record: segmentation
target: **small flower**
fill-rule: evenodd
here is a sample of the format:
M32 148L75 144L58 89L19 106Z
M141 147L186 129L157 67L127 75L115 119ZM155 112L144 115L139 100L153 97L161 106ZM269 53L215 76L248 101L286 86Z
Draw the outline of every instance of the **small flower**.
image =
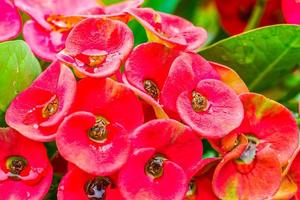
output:
M18 12L13 3L9 0L2 0L0 3L0 11L1 9L0 16L0 42L4 41L9 40L16 37L20 32L21 31L22 21L20 16Z
M92 77L107 77L117 72L123 61L127 58L133 47L133 35L130 29L124 23L106 18L90 18L80 22L70 33L66 41L65 49L57 55L58 59L75 69L76 73L81 77L87 76Z
M192 90L185 91L180 94L177 100L177 106L178 112L183 121L187 124L193 129L201 135L207 138L219 138L223 137L228 134L235 129L240 125L243 119L243 107L241 102L239 98L233 90L219 80L209 79L204 79L206 80L199 81L198 85Z
M8 128L0 128L0 143L1 147L0 156L0 193L2 199L41 199L45 196L49 189L51 184L53 174L51 165L47 157L46 149L42 143L35 142L24 137L20 134L12 129Z
M68 199L77 200L89 199L106 200L120 200L125 199L121 195L117 184L115 176L97 176L89 174L75 167L69 171L63 178L60 183L58 187L58 200L70 200Z
M56 140L58 149L61 155L68 161L74 164L81 169L91 174L98 175L108 175L118 170L124 165L128 158L131 145L128 138L131 131L143 123L143 114L142 107L139 101L132 91L131 91L122 84L116 82L110 79L99 79L85 78L78 82L76 98L76 102L72 109L73 113L64 119L58 130Z
M63 65L58 62L54 62L33 82L31 86L19 94L11 103L7 110L5 118L8 125L17 130L23 135L31 139L44 142L54 140L58 126L67 114L74 100L76 89L76 81L74 76L69 68Z
M202 148L202 143L200 138L198 138L197 134L188 127L174 120L168 119L162 119L158 120L153 120L146 123L137 128L131 135L132 147L133 149L148 148L154 148L157 154L175 163L181 167L185 172L188 178L189 177L196 173L197 167L201 164Z
M118 182L119 188L122 195L126 199L136 200L145 199L158 200L163 199L182 200L185 194L187 186L187 180L186 175L181 167L176 164L176 163L169 160L161 158L160 156L156 155L156 150L153 148L141 148L134 151L125 165L120 172Z
M267 146L262 149L260 149L256 143L252 140L241 134L239 142L239 145L223 157L223 158L216 168L213 177L212 186L213 184L213 189L217 197L221 199L270 199L279 188L281 179L281 165L274 151Z
M67 36L72 27L84 18L79 16L75 16L75 14L81 14L85 10L89 8L97 6L96 0L88 0L84 1L78 0L66 0L54 1L32 0L16 0L15 4L18 8L26 13L31 16L34 20L29 20L25 23L23 31L24 38L31 48L36 55L42 59L47 61L51 61L55 60L55 54L64 48L64 44Z
M245 93L240 95L240 98L243 104L244 110L244 118L239 128L233 131L238 134L243 134L252 139L256 141L258 145L258 149L261 149L267 146L274 151L278 158L281 164L281 166L285 166L290 157L292 156L296 149L298 145L299 137L298 131L298 127L293 115L287 108L280 104L276 102L261 95L254 93Z
M132 8L128 9L128 13L138 21L146 30L149 40L155 42L161 43L171 48L177 48L190 51L197 51L206 40L207 38L207 34L205 30L200 27L196 27L188 21L180 17L155 11L149 8Z

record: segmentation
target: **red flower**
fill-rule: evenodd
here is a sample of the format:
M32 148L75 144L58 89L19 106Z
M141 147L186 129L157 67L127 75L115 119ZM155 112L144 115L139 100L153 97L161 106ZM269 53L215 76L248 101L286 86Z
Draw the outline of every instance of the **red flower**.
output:
M247 139L245 136L241 135L242 139L239 140L240 144L225 156L215 170L212 183L215 194L221 199L270 199L279 188L281 179L281 168L280 163L275 153L267 146L261 149L252 141Z
M198 55L193 53L187 53L168 48L161 44L157 43L146 43L135 48L126 62L123 80L141 97L150 104L157 108L163 107L164 110L173 117L179 118L176 107L176 101L179 94L186 90L193 88L198 82L200 80L207 78L213 78L218 79L219 77L215 70L210 66L208 62Z
M215 0L220 16L221 24L226 32L231 35L242 33L246 27L249 21L256 3L256 2L260 0L231 0L227 1L219 0ZM261 21L259 22L259 26L264 26L283 22L282 21L282 16L281 12L280 0L271 0L267 1Z
M74 28L70 33L65 43L66 48L58 54L58 58L62 61L73 67L79 76L102 77L108 77L116 72L133 48L133 35L130 29L123 23L119 21L116 21L105 18L91 18L84 20L74 27Z
M130 149L130 142L128 138L129 133L138 126L143 123L143 114L141 105L135 94L122 84L116 82L110 79L95 79L87 78L79 81L77 89L76 102L73 107L73 111L79 111L72 114L66 118L59 128L56 140L58 149L63 157L88 173L96 175L108 175L120 169L126 163Z
M276 102L261 95L254 93L246 93L239 96L243 104L244 110L244 118L242 123L239 128L234 131L234 133L239 134L244 134L248 137L256 141L257 145L257 149L262 149L267 146L274 151L278 158L278 159L283 167L295 151L298 145L299 137L298 131L298 127L293 115L289 110L282 105Z
M182 200L185 194L187 186L187 180L186 175L183 170L180 166L173 162L168 160L164 160L158 156L156 156L156 152L154 148L142 148L135 151L134 152L120 172L118 184L122 195L127 199L134 200L146 199L157 200L163 199ZM148 170L149 172L145 171Z
M46 149L42 143L35 142L24 137L12 129L6 128L0 128L0 144L1 148L0 155L0 189L1 199L42 199L46 194L51 185L52 177L52 168L48 159Z
M294 24L300 24L300 11L299 13L300 7L300 2L296 0L282 0L282 9L284 17L287 23Z
M16 37L20 32L22 23L21 18L17 10L13 4L10 0L1 0L0 3L0 11L1 9L0 16L0 42L8 40Z
M115 177L109 176L95 176L87 173L77 168L73 168L64 176L60 183L58 187L58 200L70 200L68 199L77 200L99 199L112 200L121 200L123 199L118 188L116 184Z
M55 59L55 54L64 48L64 43L69 31L75 24L79 22L82 18L78 17L68 17L68 16L81 13L85 10L89 8L97 6L96 0L88 0L84 1L80 0L64 0L54 1L32 0L15 0L16 6L21 10L25 12L33 18L33 20L29 20L25 23L23 33L26 41L37 56L44 60L51 61Z
M191 177L197 171L198 167L201 163L202 149L202 144L201 140L194 131L188 127L174 120L168 119L162 119L160 120L153 120L146 123L139 127L133 132L131 137L133 149L146 148L151 148L155 149L157 153L163 155L167 159L179 165L186 173L187 177Z
M193 26L193 24L186 20L177 16L172 15L154 11L153 9L147 8L132 8L128 9L128 13L134 17L146 30L149 40L154 42L158 42L172 48L178 48L191 51L197 51L206 40L207 39L207 35L206 31L202 28Z
M212 79L207 79L199 82L196 87L185 91L181 93L177 100L177 108L182 120L190 126L201 135L208 138L219 138L223 137L229 133L240 125L243 119L243 108L242 104L240 100L233 90L220 81Z
M8 125L15 129L28 138L39 141L50 141L54 140L57 129L60 123L67 114L73 102L76 89L76 81L71 71L68 67L62 65L58 62L54 62L35 80L29 88L19 94L11 103L7 110L5 118Z

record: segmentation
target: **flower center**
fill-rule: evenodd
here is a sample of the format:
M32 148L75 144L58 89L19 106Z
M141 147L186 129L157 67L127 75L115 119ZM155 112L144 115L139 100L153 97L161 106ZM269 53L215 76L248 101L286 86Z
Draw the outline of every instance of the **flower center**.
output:
M72 28L79 22L84 18L82 17L77 16L77 17L72 16L66 17L68 16L58 15L51 15L47 17L46 16L46 20L50 25L53 31L63 32L68 31Z
M158 99L159 94L159 90L157 86L153 81L149 80L145 80L143 84L144 84L144 89L146 90L147 94L149 94L152 98L157 99Z
M145 167L145 171L147 175L153 178L158 178L162 176L163 174L163 166L164 162L166 159L160 155L156 155L148 161Z
M238 159L236 159L237 169L242 173L248 173L254 168L256 161L255 161L257 146L259 142L259 140L253 136L247 135L248 141L247 147L246 148L243 153L242 153Z
M192 94L192 100L191 102L193 110L197 112L204 111L206 110L208 106L208 102L207 98L203 96L199 93L195 91L193 91Z
M107 120L101 117L98 117L94 126L89 129L88 134L89 138L93 141L99 143L105 142L105 141L107 138L107 131L106 126L110 123Z
M55 99L54 99L44 106L42 110L42 117L44 118L48 118L56 113L58 109L59 105L58 99L55 96Z
M22 171L26 168L28 162L27 161L24 157L20 156L12 156L8 158L7 157L6 163L6 167L10 172L11 173L14 175L20 175Z
M188 186L188 190L186 194L186 199L191 200L195 198L193 198L196 194L197 187L194 179L193 179L189 182Z
M85 186L85 192L88 198L88 199L93 200L104 200L106 197L106 188L112 184L110 179L107 177L96 177L92 180L87 182Z

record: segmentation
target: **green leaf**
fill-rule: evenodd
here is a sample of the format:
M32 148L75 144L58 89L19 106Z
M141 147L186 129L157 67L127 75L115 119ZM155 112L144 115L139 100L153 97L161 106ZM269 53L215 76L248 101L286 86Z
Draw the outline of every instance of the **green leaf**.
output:
M300 26L294 25L276 25L257 29L238 35L229 38L218 42L202 50L200 54L209 60L217 62L231 67L236 70L246 83L251 91L255 91L260 92L268 88L278 86L283 76L288 74L300 61Z
M27 44L21 40L17 40L15 41L11 41L0 43L0 124L3 125L4 123L4 113L12 100L14 99L16 95L28 87L32 82L41 72L40 64L36 58L35 58Z

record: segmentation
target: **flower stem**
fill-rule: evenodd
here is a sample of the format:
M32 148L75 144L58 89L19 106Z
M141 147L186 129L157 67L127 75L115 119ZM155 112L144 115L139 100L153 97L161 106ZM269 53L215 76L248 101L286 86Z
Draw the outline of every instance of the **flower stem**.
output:
M259 24L263 15L265 8L266 2L269 0L257 0L256 4L254 8L250 18L246 27L245 30L246 31L256 28Z

